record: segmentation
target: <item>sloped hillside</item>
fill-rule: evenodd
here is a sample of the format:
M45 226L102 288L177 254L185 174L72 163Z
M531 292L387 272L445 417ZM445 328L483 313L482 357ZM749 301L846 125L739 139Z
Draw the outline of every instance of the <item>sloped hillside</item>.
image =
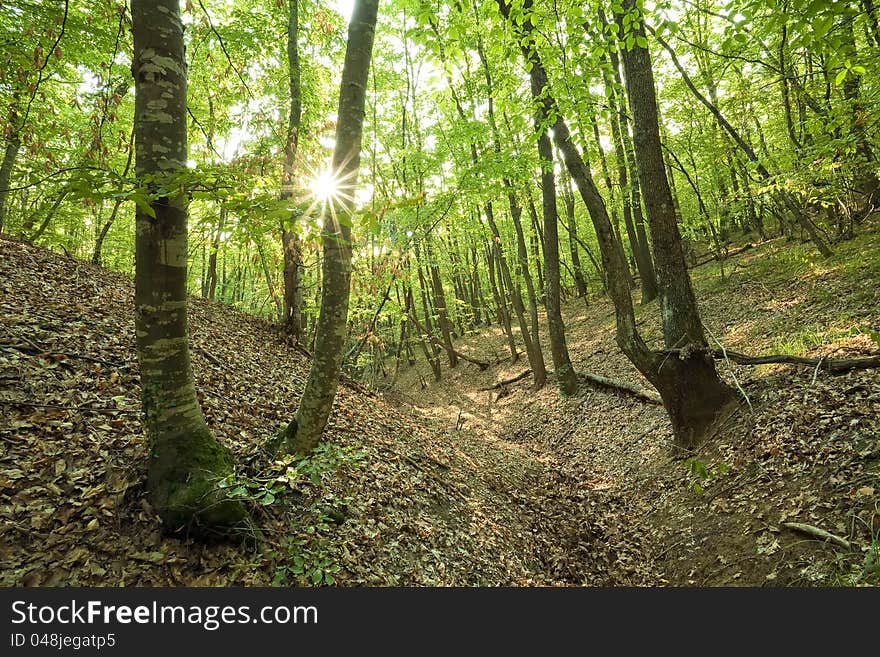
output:
M457 348L500 362L482 373L465 362L433 382L424 363L401 367L398 378L363 382L343 381L322 451L306 462L268 461L260 446L292 415L307 374L308 356L285 343L270 324L214 303L192 298L190 331L196 384L209 425L234 455L238 468L233 490L247 499L259 534L254 542L205 544L164 536L144 492L146 448L140 420L138 370L133 343L133 284L123 276L17 241L0 238L0 585L766 585L875 585L880 582L880 369L833 375L811 368L718 366L749 398L709 444L686 460L670 455L670 427L662 408L625 394L585 385L576 396L561 400L552 385L534 393L527 378L499 387L498 382L522 372L528 365L504 359L504 338L493 328L460 339ZM707 329L727 347L754 353L786 352L827 358L876 354L880 236L876 223L824 262L806 246L771 240L727 262L723 281L717 264L693 271ZM571 300L565 309L569 345L576 369L646 385L613 344L613 315L606 300ZM638 310L648 340L657 340L655 304ZM825 530L848 545L818 539L786 522Z
M469 368L444 372L443 382L433 383L426 363L403 369L396 383L404 398L428 421L451 423L461 416L464 428L530 452L556 474L556 487L576 491L592 503L591 521L614 549L613 563L647 573L650 583L681 585L811 586L880 584L880 369L867 369L832 375L818 368L775 365L749 367L718 361L718 370L749 399L717 432L714 438L687 459L672 453L670 424L662 408L629 395L585 384L577 396L561 400L552 384L535 393L528 378L498 387L529 368L524 355L518 363L507 363L482 373ZM834 257L823 260L811 245L777 239L758 244L724 263L724 278L717 262L691 271L707 331L728 349L754 354L784 353L818 358L850 358L880 354L880 224L876 217L864 224L855 239L836 244ZM576 369L644 387L649 386L614 344L614 312L606 298L570 299L564 309L568 347ZM505 354L506 342L500 330L492 328L465 337L458 346L482 357ZM660 347L657 302L637 307L639 327L646 339ZM792 522L821 529L845 540L850 547L792 528ZM567 544L568 563L590 554L596 543ZM581 518L564 512L552 525L575 526Z
M145 444L140 422L138 374L133 335L132 282L123 277L23 243L2 239L0 245L0 521L2 525L0 584L9 585L248 585L316 581L344 584L524 584L535 580L529 563L530 537L502 519L474 487L483 465L464 458L445 438L418 427L374 395L351 383L342 386L326 440L343 449L329 450L319 486L305 472L279 492L273 504L253 503L254 519L265 535L258 548L223 544L207 546L162 536L157 519L144 496ZM307 372L308 359L285 345L268 324L216 304L193 300L190 314L194 370L207 421L222 442L231 448L242 473L254 481L271 480L288 472L285 466L267 463L259 450L262 442L292 414ZM514 466L526 471L531 467L525 457Z
M259 446L292 415L307 374L308 358L285 345L269 324L213 303L192 299L190 316L193 364L206 419L220 440L232 450L252 501L254 518L264 537L257 545L202 544L164 536L144 493L146 448L140 420L138 369L133 336L133 282L113 273L18 241L0 240L0 585L250 585L323 583L389 585L551 584L573 580L546 567L546 546L558 543L552 535L538 535L531 520L546 514L521 491L504 490L493 473L503 469L505 486L526 489L546 476L542 465L523 450L459 445L442 429L422 428L373 393L350 381L341 387L326 438L332 447L293 478L287 464L267 462ZM585 563L581 568L602 573L598 576L578 575L576 581L610 581L610 575Z

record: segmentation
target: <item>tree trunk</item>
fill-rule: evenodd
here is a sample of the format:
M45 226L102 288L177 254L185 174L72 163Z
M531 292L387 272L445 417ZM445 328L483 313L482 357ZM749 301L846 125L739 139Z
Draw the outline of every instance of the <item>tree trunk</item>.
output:
M336 392L347 331L347 321L351 275L351 227L361 147L366 93L379 0L356 0L352 15L341 82L335 145L331 167L339 184L339 194L330 200L329 214L325 219L322 231L323 253L321 304L317 325L313 361L296 416L284 432L286 450L294 453L307 454L318 444L329 417Z
M495 255L504 284L508 291L518 322L522 339L533 373L534 385L536 389L542 387L546 381L546 370L543 355L540 351L540 342L536 346L526 318L524 305L519 285L513 280L502 244L499 231L494 219L492 203L486 203L486 216L490 227Z
M12 174L21 144L21 138L17 111L18 95L14 94L12 107L9 118L9 123L11 130L7 137L3 160L0 166L0 234L3 234L7 210L7 203Z
M507 307L503 288L499 289L499 282L496 273L496 261L498 258L497 250L494 243L486 245L489 281L496 307L498 321L502 328L507 338L508 344L512 359L515 360L519 357L511 325L509 314Z
M611 124L618 166L618 170L624 207L624 221L633 255L639 275L641 291L641 304L647 304L658 296L656 275L644 227L644 221L641 209L641 195L637 176L635 158L629 132L629 121L626 111L626 102L618 96L617 88L622 85L617 44L611 43L608 48L613 81L606 75L604 80L611 104ZM606 24L605 13L600 10L601 23Z
M570 175L563 168L562 179L562 194L568 222L567 229L569 236L569 246L572 262L572 270L577 296L586 300L588 292L586 281L581 264L578 248L578 236L574 197L570 187L571 183Z
M437 313L437 319L450 367L456 367L458 360L452 341L452 329L447 312L445 294L439 271L439 266L426 242L425 249L428 260L428 268L434 307Z
M695 297L690 283L668 182L666 177L659 132L657 103L650 57L647 49L637 44L630 50L623 48L622 57L626 74L626 89L634 125L634 141L638 172L642 188L652 190L645 200L654 247L660 298L663 338L668 349L677 344L684 348L692 347L696 353L707 346ZM672 421L677 444L691 450L704 438L719 415L737 402L736 393L720 379L711 360L702 355L663 363L656 373L657 386ZM629 11L635 22L643 20L633 15L635 0L624 0L625 11ZM633 32L637 38L644 38L644 30L641 26ZM622 16L618 16L618 25L623 29Z
M218 527L235 527L247 519L242 503L226 498L217 483L233 471L229 452L216 441L206 424L196 396L187 340L187 197L182 189L171 196L151 199L149 213L139 206L136 212L135 320L144 414L150 457L147 483L152 505L169 531L207 532ZM131 0L134 43L133 70L136 85L135 130L137 176L156 180L183 170L187 159L186 72L182 24L177 0Z
M287 38L289 105L288 127L284 152L285 156L282 172L282 184L280 198L284 200L292 198L302 112L301 89L301 73L298 49L298 0L289 0L289 16ZM283 308L280 320L285 335L299 341L303 332L302 319L303 297L301 286L302 249L296 224L300 217L299 210L291 210L291 215L281 223L281 235L283 258Z

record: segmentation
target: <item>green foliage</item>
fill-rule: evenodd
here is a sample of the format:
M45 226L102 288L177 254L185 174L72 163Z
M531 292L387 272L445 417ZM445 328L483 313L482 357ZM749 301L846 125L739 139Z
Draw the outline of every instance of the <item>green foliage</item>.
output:
M687 470L692 479L690 482L691 489L697 494L701 496L704 492L704 484L708 481L714 479L727 473L729 468L726 464L720 463L713 467L708 465L696 457L692 457L684 461L683 465Z
M318 514L316 521L299 528L298 536L288 538L286 555L275 555L276 565L271 586L306 586L335 585L334 577L341 569L328 552L332 541L323 535L332 530L331 517Z

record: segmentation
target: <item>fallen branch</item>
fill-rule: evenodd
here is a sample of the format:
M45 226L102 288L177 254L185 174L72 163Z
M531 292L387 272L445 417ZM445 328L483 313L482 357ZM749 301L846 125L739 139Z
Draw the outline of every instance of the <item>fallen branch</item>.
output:
M212 363L216 366L222 368L223 364L215 357L212 354L202 347L196 346L195 350Z
M586 381L605 387L623 391L633 395L642 400L651 404L662 405L662 401L658 393L638 386L621 381L597 375L579 371L578 376Z
M824 541L830 541L847 550L851 550L851 544L847 540L814 526L802 523L788 522L782 522L781 526L804 533Z
M755 248L755 245L750 243L740 248L735 249L726 253L722 254L721 258L719 258L714 254L695 263L691 268L692 269L696 268L714 261L725 260L748 250Z
M808 366L834 373L844 372L856 369L865 369L880 368L880 355L861 358L842 359L814 358L777 354L762 356L752 356L728 350L716 349L710 352L713 358L721 360L727 359L741 365L753 366L767 364L786 364ZM659 353L678 355L682 353L682 349L670 349ZM694 355L692 347L688 352L689 355Z
M131 409L104 407L78 406L71 406L59 405L0 399L0 405L20 406L34 408L45 408L59 410L81 412L110 413L138 413L140 410Z
M423 326L413 313L407 313L407 317L412 321L417 330L431 342L441 348L446 350L445 344ZM491 365L490 363L473 358L452 348L452 352L461 359L471 363L477 365L481 371L488 369Z
M29 340L25 339L30 346L18 344L1 344L0 348L15 350L29 355L40 356L63 356L66 358L76 359L101 364L117 369L122 369L129 366L125 363L119 363L85 355L53 349L48 349L36 344Z
M498 389L510 384L517 382L527 377L533 372L530 368L521 373L507 379L500 381L489 387L480 388L481 391L490 391Z

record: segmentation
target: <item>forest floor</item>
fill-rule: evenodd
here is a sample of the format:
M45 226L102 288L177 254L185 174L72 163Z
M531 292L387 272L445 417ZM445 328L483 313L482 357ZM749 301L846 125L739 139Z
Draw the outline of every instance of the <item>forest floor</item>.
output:
M855 585L880 583L880 373L873 369L833 376L812 368L719 366L750 398L699 453L688 461L671 456L669 424L662 409L627 395L585 386L577 396L560 400L552 384L534 393L527 379L500 389L482 390L527 368L524 356L516 364L504 359L504 337L492 329L462 338L459 349L500 363L483 372L464 362L434 384L424 363L402 367L396 381L375 379L373 388L345 379L326 435L327 447L306 461L268 460L260 446L293 414L310 361L283 341L271 324L217 304L193 298L190 308L190 330L196 383L208 424L233 454L240 471L230 488L248 500L262 537L256 544L204 543L164 536L144 491L146 448L140 420L139 384L133 332L132 282L126 277L16 241L0 238L0 585L515 585ZM771 240L726 262L724 281L715 262L692 271L707 328L728 348L755 353L778 352L837 357L877 353L873 332L880 332L880 224L863 224L858 238L837 245L835 257L823 262L807 245ZM614 345L611 308L605 300L571 300L565 309L569 347L576 369L645 385ZM810 524L850 541L849 550L781 526L784 521ZM657 303L638 308L642 331L656 341Z

